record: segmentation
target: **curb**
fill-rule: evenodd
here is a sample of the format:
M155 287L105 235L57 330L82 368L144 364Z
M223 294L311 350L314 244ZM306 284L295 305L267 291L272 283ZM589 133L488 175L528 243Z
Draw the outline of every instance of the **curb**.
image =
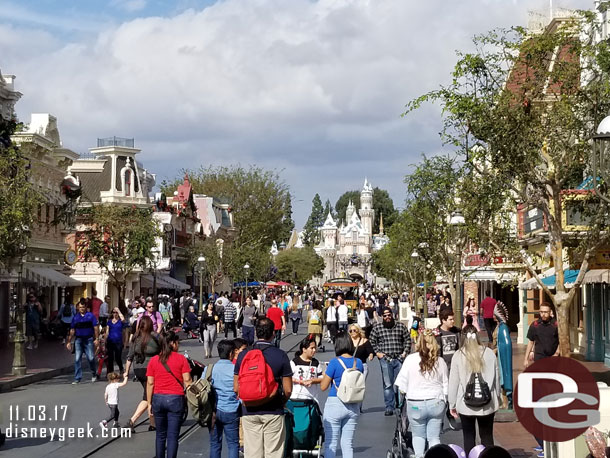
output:
M9 392L16 388L56 377L62 375L73 373L74 369L74 364L61 368L54 369L26 375L11 380L0 382L0 393L4 393Z

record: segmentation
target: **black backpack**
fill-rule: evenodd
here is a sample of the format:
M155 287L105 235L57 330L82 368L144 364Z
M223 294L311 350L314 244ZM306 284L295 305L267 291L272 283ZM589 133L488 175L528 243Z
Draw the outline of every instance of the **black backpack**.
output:
M467 385L466 386L464 394L464 402L466 406L476 408L486 406L491 400L491 394L489 386L480 372L473 372Z
M72 315L72 308L70 304L65 304L62 312L62 316L65 317L71 317Z

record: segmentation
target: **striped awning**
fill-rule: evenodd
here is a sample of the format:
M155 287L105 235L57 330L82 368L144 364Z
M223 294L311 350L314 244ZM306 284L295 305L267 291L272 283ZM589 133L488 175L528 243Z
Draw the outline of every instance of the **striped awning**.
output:
M60 272L49 267L26 265L24 267L26 280L37 283L39 286L46 287L60 287L81 286L82 282L74 279Z

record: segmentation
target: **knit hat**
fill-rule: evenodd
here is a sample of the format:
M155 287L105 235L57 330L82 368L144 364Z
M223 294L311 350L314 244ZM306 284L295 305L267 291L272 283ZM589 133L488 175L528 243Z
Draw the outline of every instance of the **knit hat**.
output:
M508 317L508 314L506 306L500 301L498 301L495 306L494 309L494 316L501 322L506 322Z

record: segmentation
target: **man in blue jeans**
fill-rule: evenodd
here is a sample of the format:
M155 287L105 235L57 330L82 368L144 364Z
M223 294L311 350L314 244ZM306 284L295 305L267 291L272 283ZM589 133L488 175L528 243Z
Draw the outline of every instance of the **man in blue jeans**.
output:
M75 345L75 374L73 384L81 383L82 375L81 361L83 353L86 355L92 374L92 382L97 381L95 359L95 351L98 345L98 336L99 332L97 319L91 312L87 312L85 303L81 302L78 306L78 312L73 318L71 324L70 334L68 339L67 348L70 352L72 349L72 345Z
M374 325L370 335L371 344L380 362L384 392L385 412L385 416L389 416L393 415L395 407L397 407L396 392L394 385L395 380L402 366L402 362L410 352L411 341L409 330L403 323L395 321L392 311L389 307L384 307L382 313L382 322Z
M212 367L212 387L214 391L216 400L215 419L210 434L210 458L221 458L223 433L226 438L229 458L239 458L239 422L240 414L239 410L240 404L233 389L234 375L234 367L232 360L236 349L233 341L224 339L220 341L217 346L220 359L216 364L207 368Z

